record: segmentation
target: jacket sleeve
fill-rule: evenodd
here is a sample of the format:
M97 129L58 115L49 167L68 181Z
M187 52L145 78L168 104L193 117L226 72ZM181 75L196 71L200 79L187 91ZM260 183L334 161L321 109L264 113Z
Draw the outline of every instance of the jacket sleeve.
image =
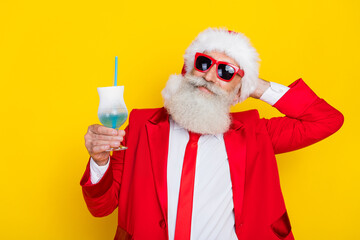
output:
M344 119L343 115L339 111L317 96L305 83L301 78L289 86L290 88L288 92L273 106L287 116L283 117L277 117L269 119L261 119L265 124L273 146L274 151L276 154L296 150L308 146L325 138L336 132L342 126Z
M91 184L90 177L90 167L88 162L84 175L81 180L80 185L82 186L82 190L83 196L88 208L92 215L96 217L100 217L105 216L110 214L117 208L122 177L124 165L124 160L126 151L114 151L112 156L110 158L110 162L109 166L107 170L99 182L95 184ZM126 133L123 143L126 145ZM124 131L128 132L128 126Z

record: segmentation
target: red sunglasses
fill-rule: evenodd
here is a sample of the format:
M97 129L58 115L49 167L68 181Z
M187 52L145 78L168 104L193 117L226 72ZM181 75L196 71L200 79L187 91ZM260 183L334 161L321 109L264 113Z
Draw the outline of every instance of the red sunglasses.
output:
M218 61L211 57L205 54L197 52L195 55L195 59L194 64L195 69L201 72L207 72L215 63L216 65L216 70L218 78L222 80L227 82L232 80L236 74L239 74L242 78L244 75L244 71L238 67L234 65L227 62L222 61Z

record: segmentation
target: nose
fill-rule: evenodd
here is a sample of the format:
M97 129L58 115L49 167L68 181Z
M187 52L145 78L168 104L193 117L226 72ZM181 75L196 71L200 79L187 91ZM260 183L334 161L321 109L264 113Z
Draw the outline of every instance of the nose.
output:
M206 81L215 83L217 80L217 76L216 71L217 67L215 63L209 70L205 73L204 78Z

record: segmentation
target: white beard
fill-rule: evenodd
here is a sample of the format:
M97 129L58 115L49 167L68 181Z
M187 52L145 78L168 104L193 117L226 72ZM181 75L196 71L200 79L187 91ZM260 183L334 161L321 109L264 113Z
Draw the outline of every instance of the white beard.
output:
M231 121L229 111L230 113L230 107L234 101L235 97L239 90L240 85L235 88L233 92L229 93L211 82L209 82L200 77L196 77L187 73L184 77L180 76L172 79L170 78L165 88L162 92L164 99L164 105L170 115L175 122L184 128L190 131L202 134L221 134L226 132L229 128ZM206 93L198 89L200 85L210 90L214 94Z

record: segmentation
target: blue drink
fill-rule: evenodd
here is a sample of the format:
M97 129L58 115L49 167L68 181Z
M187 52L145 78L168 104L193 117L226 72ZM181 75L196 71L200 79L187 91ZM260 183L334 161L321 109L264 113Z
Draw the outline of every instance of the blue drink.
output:
M128 116L128 112L123 98L124 86L112 86L110 87L101 87L97 88L99 95L100 99L98 111L98 117L101 123L106 127L110 128L117 129L123 124L124 124ZM115 151L124 150L128 148L121 145L117 147L111 147L111 144L109 149L105 151Z
M127 112L103 112L98 114L99 119L102 124L107 127L116 129L118 128L126 121L128 114Z

